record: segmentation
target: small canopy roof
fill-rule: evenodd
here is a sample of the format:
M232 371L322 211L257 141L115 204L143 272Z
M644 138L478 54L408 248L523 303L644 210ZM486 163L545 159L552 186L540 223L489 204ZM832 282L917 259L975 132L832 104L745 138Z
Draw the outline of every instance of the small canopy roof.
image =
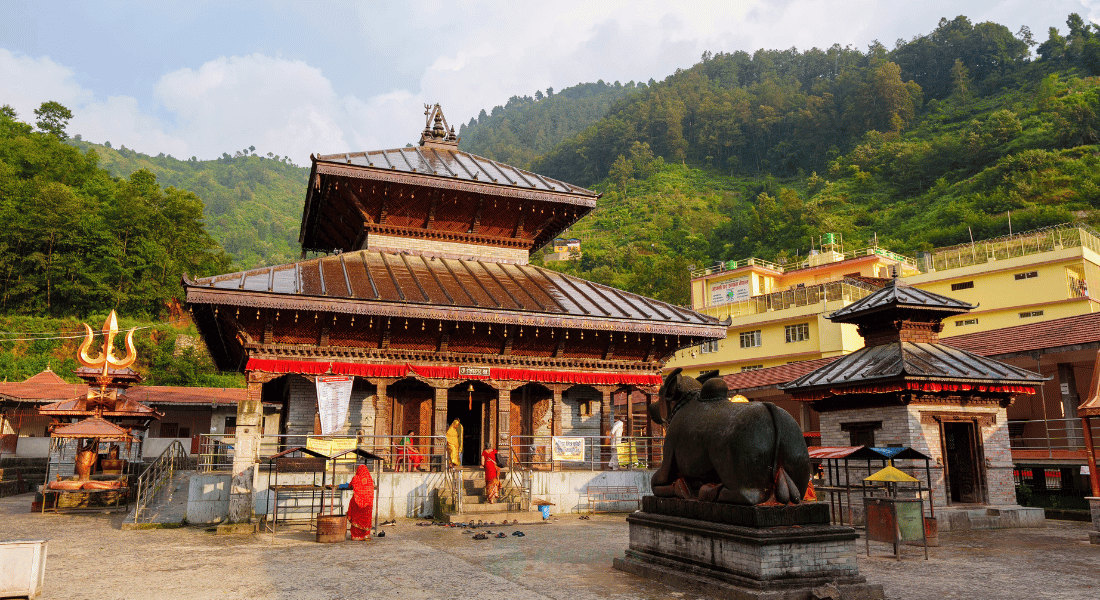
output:
M918 480L889 464L879 471L869 476L864 478L864 481L875 482L918 482Z
M366 461L385 461L381 456L365 450L355 448L340 452L331 456L331 460L336 460L348 454L353 454L364 459Z
M848 447L815 447L809 449L809 455L811 459L838 459L871 460L909 459L916 460L931 460L931 458L910 447L880 447L850 446Z
M116 425L99 417L93 416L79 422L58 427L51 432L51 437L60 438L95 438L108 441L129 441L133 439L127 431Z
M897 279L893 279L891 284L861 299L838 310L827 317L835 323L856 323L867 319L872 315L885 311L909 310L926 311L939 318L968 312L973 309L974 305L958 300L930 292L899 284Z

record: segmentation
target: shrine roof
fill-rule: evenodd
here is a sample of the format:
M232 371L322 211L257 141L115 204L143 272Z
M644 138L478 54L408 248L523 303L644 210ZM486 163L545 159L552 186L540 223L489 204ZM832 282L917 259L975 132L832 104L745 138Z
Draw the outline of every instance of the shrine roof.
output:
M58 427L51 432L51 437L80 438L94 438L124 441L132 438L127 431L116 425L99 417L91 417L79 422Z
M1039 374L943 344L895 342L859 349L785 384L779 385L779 389L791 393L823 388L835 388L902 379L912 381L988 384L993 385L1038 385L1047 379Z
M943 316L964 313L973 309L974 305L938 294L900 284L895 279L887 286L826 316L835 323L850 323L862 320L874 313L898 309L910 309L925 310Z
M19 402L31 401L35 402L64 400L84 396L87 391L87 385L82 383L76 384L67 383L54 372L49 370L38 373L22 382L0 382L0 400L9 400Z
M385 179L387 173L424 176L423 184L430 187L465 188L485 193L563 202L594 207L599 194L590 190L456 149L422 146L384 150L318 155L312 157L317 173L350 175L353 170L373 172L375 178ZM435 178L435 183L428 182Z
M690 335L716 339L724 337L727 329L716 319L688 309L535 266L431 257L409 254L362 250L276 266L185 281L188 303L214 304L266 308L557 327L581 327Z
M159 418L161 413L137 400L120 394L114 410L106 410L102 413L107 416L118 417ZM39 414L54 416L77 416L87 414L87 399L84 395L80 397L59 401L38 408Z

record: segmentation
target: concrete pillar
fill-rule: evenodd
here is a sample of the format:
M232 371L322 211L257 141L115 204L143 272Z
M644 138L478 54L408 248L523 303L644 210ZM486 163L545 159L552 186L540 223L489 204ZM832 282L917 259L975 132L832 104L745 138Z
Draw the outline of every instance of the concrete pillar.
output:
M1080 399L1077 389L1073 364L1068 363L1058 363L1058 372L1063 410L1063 425L1054 430L1064 429L1067 445L1072 449L1080 446L1082 442L1081 432L1078 431L1076 417Z
M263 381L259 374L248 373L247 398L238 404L234 448L233 472L230 491L229 523L245 523L250 521L253 515L253 483L255 476L255 466L259 458L259 448L261 439L263 413L261 400Z
M605 464L610 460L611 454L609 446L610 442L609 439L612 423L612 402L613 388L608 387L600 390L602 395L601 400L600 429L603 440L601 444L601 463Z

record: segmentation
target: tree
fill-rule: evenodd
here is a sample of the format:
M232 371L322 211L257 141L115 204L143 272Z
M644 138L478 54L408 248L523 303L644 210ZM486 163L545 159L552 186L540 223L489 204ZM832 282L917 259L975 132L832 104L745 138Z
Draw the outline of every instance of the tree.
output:
M1040 56L1041 60L1050 61L1058 61L1064 59L1066 52L1066 39L1060 35L1058 29L1051 26L1048 30L1048 40L1037 47L1037 52Z
M8 104L4 104L3 106L0 106L0 118L8 118L12 120L17 120L17 114L15 110L12 106Z
M40 130L56 137L61 140L65 140L68 136L65 130L69 120L73 116L71 111L60 103L53 101L42 102L39 108L34 111L38 120L36 123Z

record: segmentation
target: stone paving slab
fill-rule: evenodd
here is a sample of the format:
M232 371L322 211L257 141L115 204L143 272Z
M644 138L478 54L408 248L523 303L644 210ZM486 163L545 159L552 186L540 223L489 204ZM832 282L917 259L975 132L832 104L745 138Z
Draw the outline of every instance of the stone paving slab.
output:
M629 542L624 515L597 515L582 521L575 515L557 515L550 524L508 526L505 539L474 540L460 528L420 527L411 519L386 528L387 537L369 542L315 544L304 528L281 530L273 541L270 534L217 535L204 528L121 531L122 515L29 513L31 494L0 499L0 541L49 539L44 600L193 598L270 599L403 599L552 600L700 599L705 597L689 589L677 589L611 569L612 559L622 556ZM872 544L873 558L862 557L863 539L857 540L860 572L871 582L883 584L887 597L896 600L1071 600L1100 598L1100 547L1087 544L1091 523L1048 522L1047 528L944 533L926 563L921 547L906 547L902 563L884 557L890 547ZM522 539L509 535L517 528L526 534Z

